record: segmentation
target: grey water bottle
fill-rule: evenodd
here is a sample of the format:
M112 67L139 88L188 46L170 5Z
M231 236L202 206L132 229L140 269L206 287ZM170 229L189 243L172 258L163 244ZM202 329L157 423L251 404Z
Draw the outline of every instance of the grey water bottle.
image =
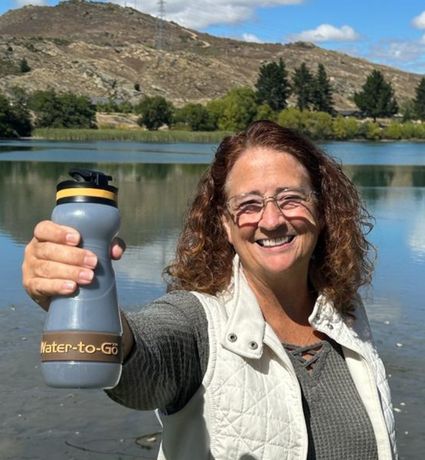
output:
M70 171L72 179L57 184L56 206L52 214L52 221L75 228L81 233L81 247L88 249L95 253L98 259L93 282L87 286L81 286L74 295L54 297L49 308L41 342L41 364L44 380L49 386L67 388L113 388L118 382L121 374L122 362L121 344L122 328L118 305L115 278L110 256L111 241L118 232L120 224L120 217L117 205L117 188L108 184L112 178L98 171L82 169L74 169Z

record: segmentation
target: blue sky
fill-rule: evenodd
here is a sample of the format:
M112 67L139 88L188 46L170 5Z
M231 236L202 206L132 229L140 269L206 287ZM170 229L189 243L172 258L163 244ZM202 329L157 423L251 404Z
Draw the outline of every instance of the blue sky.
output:
M335 50L419 74L425 74L425 0L354 0L350 1L336 0L165 0L165 19L175 21L184 26L216 35L251 41L281 43L299 40L311 41L324 48ZM115 0L111 2L126 6L133 7L149 14L158 15L158 0ZM12 8L20 7L26 4L41 5L56 5L58 0L1 0L0 15Z

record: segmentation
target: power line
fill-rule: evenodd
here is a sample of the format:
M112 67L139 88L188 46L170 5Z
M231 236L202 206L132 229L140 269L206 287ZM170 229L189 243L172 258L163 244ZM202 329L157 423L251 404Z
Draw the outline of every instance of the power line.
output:
M165 12L165 0L159 0L158 3L158 15L156 19L156 26L155 41L156 49L160 50L164 48L164 34Z

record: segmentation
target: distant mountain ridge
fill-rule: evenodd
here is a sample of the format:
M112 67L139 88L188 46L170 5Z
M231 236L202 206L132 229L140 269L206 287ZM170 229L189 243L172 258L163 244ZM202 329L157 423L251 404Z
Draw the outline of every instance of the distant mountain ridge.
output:
M282 58L290 74L304 61L314 73L318 63L323 63L333 85L335 106L340 109L354 108L352 97L355 91L359 91L368 73L375 69L381 70L394 87L399 102L413 97L421 76L373 63L341 53L320 48L310 43L300 42L289 44L261 44L216 37L185 28L173 22L163 21L163 49L156 49L155 42L158 19L128 7L124 8L114 4L76 0L68 0L53 7L29 6L7 12L0 17L0 91L8 93L12 87L19 86L31 91L50 88L60 91L69 91L89 96L97 100L115 99L136 101L143 95L162 95L177 105L182 105L188 102L204 102L223 95L234 86L254 86L260 64ZM29 73L20 73L19 64L25 57L31 69Z

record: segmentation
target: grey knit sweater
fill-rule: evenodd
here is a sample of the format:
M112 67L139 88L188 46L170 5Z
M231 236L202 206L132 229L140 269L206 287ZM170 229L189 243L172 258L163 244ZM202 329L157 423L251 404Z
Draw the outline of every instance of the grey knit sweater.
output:
M167 413L174 413L186 404L200 386L208 364L209 348L207 319L201 304L195 296L185 291L175 291L160 298L137 312L125 313L135 338L135 345L123 368L122 376L118 386L106 392L112 399L128 407L143 410L158 408ZM292 362L302 390L304 412L309 438L308 460L377 460L377 448L371 423L352 380L339 345L329 339L311 347L304 348L283 344Z

